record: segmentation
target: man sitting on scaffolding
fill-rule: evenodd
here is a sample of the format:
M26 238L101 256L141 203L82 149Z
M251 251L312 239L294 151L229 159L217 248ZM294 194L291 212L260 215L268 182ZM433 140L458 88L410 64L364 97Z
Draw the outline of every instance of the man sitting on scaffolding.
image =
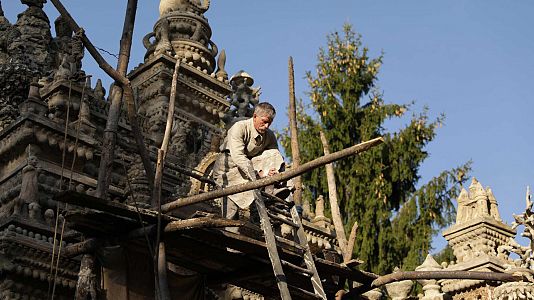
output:
M252 118L240 121L231 126L220 148L221 152L214 165L214 178L218 186L223 187L244 183L249 181L267 176L271 176L283 170L284 164L284 160L278 149L278 144L275 135L269 128L273 121L276 113L275 108L269 103L263 102L256 105ZM247 209L254 200L254 194L252 190L240 193L231 195L222 199L222 216L228 219L238 219L238 208ZM289 191L285 187L283 191ZM288 193L284 194L287 198Z

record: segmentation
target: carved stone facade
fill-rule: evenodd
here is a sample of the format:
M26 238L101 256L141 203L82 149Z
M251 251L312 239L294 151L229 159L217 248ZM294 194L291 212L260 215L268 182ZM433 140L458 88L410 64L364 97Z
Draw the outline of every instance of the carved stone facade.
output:
M468 191L463 188L458 198L457 219L455 224L443 232L443 236L446 238L456 257L456 262L450 264L445 270L475 271L504 272L508 256L497 255L499 247L508 244L509 239L514 238L516 233L514 229L502 222L497 207L497 202L490 188L485 188L474 177ZM443 280L442 285L443 291L453 295L453 299L489 299L494 285L478 280Z
M4 17L0 6L0 257L2 264L0 275L0 299L45 299L53 292L56 299L73 299L81 257L57 259L58 252L66 246L81 241L86 238L68 224L70 208L55 201L54 197L62 191L71 190L90 195L95 194L102 142L109 104L100 79L94 86L82 68L83 48L79 33L73 32L61 17L54 21L56 36L51 35L49 19L42 9L44 0L22 0L29 7L19 15L16 23L12 24ZM189 0L161 1L161 17L143 41L147 50L144 61L128 75L134 89L143 133L152 160L156 161L156 150L161 144L166 120L172 76L176 61L180 62L174 125L163 180L162 195L164 200L208 190L207 186L185 175L183 170L209 175L227 124L240 117L249 117L254 105L258 102L259 89L252 87L252 77L241 71L229 81L225 67L226 54L211 41L211 29L203 13L209 8L209 1ZM149 206L150 192L129 124L123 111L120 121L108 199L119 202L131 201L131 195L140 206ZM315 251L339 252L328 220L317 219L312 222L304 220L306 231ZM242 298L257 299L262 297L249 291L241 291ZM218 211L210 204L203 207L211 213Z

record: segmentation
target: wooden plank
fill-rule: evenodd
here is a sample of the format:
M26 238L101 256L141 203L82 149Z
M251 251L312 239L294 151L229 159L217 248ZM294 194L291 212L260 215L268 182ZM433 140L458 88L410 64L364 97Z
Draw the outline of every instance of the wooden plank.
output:
M313 256L311 252L307 241L306 234L304 230L299 216L296 207L291 207L291 213L294 223L298 224L298 228L296 231L297 235L300 245L305 248L304 261L306 265L308 270L312 271L313 275L311 279L315 294L321 296L322 299L326 300L327 298L315 265Z
M260 218L261 224L264 234L266 245L273 269L277 285L279 289L282 300L290 300L291 296L288 289L287 280L282 267L278 253L275 237L270 221L264 202L259 190L254 190L255 198L254 202L255 202Z
M288 220L283 217L278 216L272 213L269 213L268 211L268 216L272 219L273 219L277 221L285 224L295 228L298 228L298 225L294 223L293 222Z
M298 266L287 261L282 260L282 265L292 269L297 272L310 276L314 274L313 272L305 268Z
M326 299L321 295L312 293L299 287L291 285L289 285L289 287L299 299Z
M134 220L139 220L139 215L144 222L157 223L157 211L149 209L139 208L138 209L134 206L112 201L110 201L85 194L72 191L68 191L57 194L54 198L54 200L70 204L106 212L120 216L130 218ZM167 215L162 215L162 220L167 222L180 220L180 219Z

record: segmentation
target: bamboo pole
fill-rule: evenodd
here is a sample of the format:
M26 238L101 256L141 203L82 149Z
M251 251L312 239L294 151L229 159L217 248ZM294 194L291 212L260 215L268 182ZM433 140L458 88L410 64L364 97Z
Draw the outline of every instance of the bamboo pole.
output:
M347 241L345 232L341 216L337 195L337 188L335 180L334 170L333 165L330 163L325 165L328 185L330 207L331 207L333 221L337 239L343 254L343 258L344 262L349 261L351 257L347 253ZM324 133L321 129L320 132L320 138L323 145L324 152L325 156L330 154L329 146Z
M123 93L123 97L127 105L127 110L130 123L140 156L146 173L150 188L153 189L154 173L148 152L145 146L144 141L137 118L137 114L134 99L133 90L130 81L110 66L101 55L86 35L82 28L77 23L63 5L60 0L50 0L60 14L68 23L71 28L76 32L81 32L81 36L83 44L102 70L116 81L121 86Z
M291 168L290 170L268 177L263 178L255 181L232 186L214 191L183 198L179 198L162 206L162 212L167 213L177 208L230 195L267 186L275 183L284 181L295 177L314 169L337 160L365 151L377 145L381 144L385 140L381 137L380 137L358 144L334 153L327 155L321 157L306 163L297 168Z
M291 136L292 167L297 169L300 165L300 150L298 142L298 129L297 125L296 104L295 95L294 72L294 68L293 59L290 55L288 64L289 82L289 120ZM293 199L296 205L302 205L302 185L301 176L294 177L294 184L295 190L293 193Z
M105 198L109 186L111 175L111 169L114 158L114 151L116 143L119 118L121 110L122 96L123 96L122 89L115 84L110 92L111 97L111 101L103 137L102 151L98 176L96 191L96 196L100 198ZM122 76L125 76L128 68L132 42L132 38L134 27L137 8L138 0L128 0L120 44L119 57L116 71Z

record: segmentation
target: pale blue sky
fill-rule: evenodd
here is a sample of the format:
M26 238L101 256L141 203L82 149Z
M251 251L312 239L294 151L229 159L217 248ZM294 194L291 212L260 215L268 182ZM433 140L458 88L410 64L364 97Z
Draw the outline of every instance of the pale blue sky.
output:
M212 7L207 13L213 32L213 41L227 53L227 70L231 75L240 69L248 71L262 87L262 98L271 102L282 112L287 107L287 60L290 55L294 57L297 96L306 99L307 84L304 78L305 71L314 69L316 55L320 46L324 45L327 32L340 31L344 22L352 23L355 30L363 35L363 43L377 56L382 50L385 55L379 83L387 102L408 103L415 99L417 111L427 104L433 117L445 112L447 118L444 127L440 128L434 142L428 146L430 157L421 167L422 183L445 169L473 159L473 173L483 184L491 186L500 205L500 212L506 222L512 223L512 213L522 213L526 185L534 183L532 145L534 78L534 41L532 37L534 2L527 0L510 1L468 0L435 1L431 0L381 1L372 0L314 1L258 1L212 0ZM126 0L63 0L65 4L96 45L117 54ZM159 1L139 1L130 69L141 62L144 54L141 38L150 31L157 18ZM24 7L15 0L4 0L2 4L7 17L12 23ZM87 53L83 68L97 78L105 78L108 87L110 81L95 65ZM284 113L279 113L274 126L281 129L288 123ZM45 10L53 22L57 15L51 4L47 3ZM112 65L116 64L115 58L103 54ZM399 126L400 122L390 122L389 127ZM444 241L436 241L436 247L441 247Z

